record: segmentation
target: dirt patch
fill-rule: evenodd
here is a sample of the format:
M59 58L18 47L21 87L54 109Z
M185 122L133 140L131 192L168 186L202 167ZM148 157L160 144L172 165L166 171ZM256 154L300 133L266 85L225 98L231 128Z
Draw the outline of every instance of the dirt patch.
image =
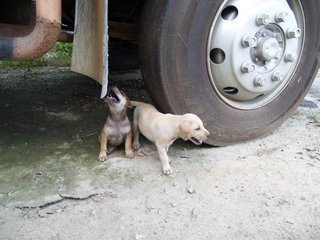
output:
M163 176L155 146L142 138L143 149L135 153L135 159L127 159L121 148L110 155L109 160L102 163L97 160L99 150L98 135L107 116L107 110L100 98L100 86L90 79L63 69L41 69L28 73L5 73L0 76L0 134L0 230L2 239L212 239L320 239L319 221L320 213L320 176L319 78L315 83L305 100L312 101L300 107L286 123L267 137L228 147L216 148L205 146L198 147L188 142L176 141L169 151L174 171L173 176ZM132 99L152 102L137 72L131 77L121 78L120 73L110 80L112 85L116 85L127 93Z

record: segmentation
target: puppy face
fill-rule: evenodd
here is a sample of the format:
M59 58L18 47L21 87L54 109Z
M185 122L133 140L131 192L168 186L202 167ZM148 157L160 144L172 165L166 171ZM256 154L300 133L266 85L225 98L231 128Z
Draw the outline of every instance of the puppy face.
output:
M209 135L210 135L208 131L204 128L203 123L199 117L193 114L183 114L183 119L180 125L180 136L185 140L189 140L193 142L194 144L198 145L202 144L203 141L206 140Z
M110 109L119 110L123 109L130 108L132 107L128 98L124 93L125 92L121 91L116 87L112 87L109 91L109 92L105 100L105 101L109 106Z

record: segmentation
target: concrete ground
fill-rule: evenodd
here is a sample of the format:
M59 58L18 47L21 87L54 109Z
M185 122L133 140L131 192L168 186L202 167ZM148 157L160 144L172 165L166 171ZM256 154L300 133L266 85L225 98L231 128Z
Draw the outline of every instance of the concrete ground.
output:
M211 239L320 239L320 75L316 80L305 100L288 121L267 137L232 146L217 148L205 146L200 147L178 140L169 151L175 173L169 177L162 174L155 147L146 140L142 142L144 148L132 159L124 158L124 150L120 149L110 155L109 160L103 163L97 161L99 149L98 136L107 115L106 109L99 97L100 86L92 80L64 69L43 68L26 72L20 70L1 72L0 77L0 239ZM113 75L110 84L115 84L126 91L129 96L144 101L151 101L137 72L126 76ZM123 78L137 78L132 81Z

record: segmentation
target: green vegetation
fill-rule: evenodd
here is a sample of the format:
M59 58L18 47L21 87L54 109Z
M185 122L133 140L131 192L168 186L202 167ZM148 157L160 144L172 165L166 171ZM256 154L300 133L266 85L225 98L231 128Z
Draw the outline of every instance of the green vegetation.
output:
M34 67L49 66L69 66L71 62L72 50L72 43L67 43L57 42L52 50L51 50L43 56L37 59L30 61L0 61L0 68L5 68L9 67L18 68L24 68L29 70Z

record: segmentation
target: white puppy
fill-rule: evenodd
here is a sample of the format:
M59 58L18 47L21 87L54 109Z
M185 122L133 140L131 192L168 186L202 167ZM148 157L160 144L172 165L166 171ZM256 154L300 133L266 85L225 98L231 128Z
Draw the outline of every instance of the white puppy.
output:
M168 149L173 142L178 138L182 138L184 140L190 140L195 144L200 145L209 136L209 132L204 128L203 123L197 115L189 113L182 115L165 114L161 113L152 105L140 102L131 101L131 105L136 107L134 111L133 128L134 139L133 144L133 148L136 150L140 148L139 137L140 132L148 139L156 145L160 160L162 164L164 174L170 174L173 172L169 162L170 162L167 153Z

